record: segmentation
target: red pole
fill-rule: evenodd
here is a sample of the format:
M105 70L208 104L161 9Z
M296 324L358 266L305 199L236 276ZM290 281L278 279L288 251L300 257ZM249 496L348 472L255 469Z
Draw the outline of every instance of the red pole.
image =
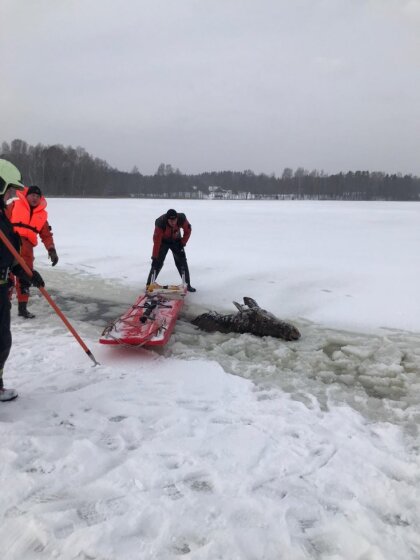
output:
M74 328L53 300L47 291L44 287L39 287L39 289L45 298L51 306L86 353L94 363L94 365L99 365L92 353L83 341ZM3 232L0 229L0 238L24 270L28 277L32 278L32 270L30 269Z

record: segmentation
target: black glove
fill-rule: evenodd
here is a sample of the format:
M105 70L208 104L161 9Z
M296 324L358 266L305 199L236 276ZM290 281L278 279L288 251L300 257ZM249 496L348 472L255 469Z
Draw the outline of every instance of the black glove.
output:
M12 273L19 278L22 287L28 287L32 285L38 288L46 286L40 274L35 270L32 271L32 277L28 276L20 264L15 264L11 269Z
M45 285L44 281L42 277L39 273L38 271L34 270L32 272L32 278L30 279L31 285L32 285L38 288L44 287Z
M54 247L48 250L48 253L49 257L52 262L52 266L55 266L58 262L59 259L56 251Z
M177 246L178 251L181 253L185 252L184 251L184 246L181 240L182 239L178 239L176 244Z

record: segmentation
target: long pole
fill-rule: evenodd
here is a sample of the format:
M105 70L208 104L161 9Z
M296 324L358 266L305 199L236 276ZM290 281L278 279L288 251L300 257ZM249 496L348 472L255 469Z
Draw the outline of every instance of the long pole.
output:
M94 365L99 365L92 353L83 341L76 331L51 297L44 287L39 287L39 290L54 310L83 349L89 357L94 363ZM12 254L21 266L27 275L32 279L32 270L27 265L21 256L6 236L3 231L0 230L0 238L7 248Z

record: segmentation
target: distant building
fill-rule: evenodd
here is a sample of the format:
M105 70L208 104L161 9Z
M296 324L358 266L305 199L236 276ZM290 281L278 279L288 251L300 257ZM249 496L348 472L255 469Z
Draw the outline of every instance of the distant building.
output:
M210 186L208 187L209 193L209 199L228 199L233 198L232 195L232 190L223 189L222 187L218 186Z

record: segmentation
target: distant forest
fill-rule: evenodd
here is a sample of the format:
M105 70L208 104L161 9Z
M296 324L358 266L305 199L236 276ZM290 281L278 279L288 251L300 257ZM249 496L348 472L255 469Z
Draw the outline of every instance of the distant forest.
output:
M111 167L106 161L93 157L84 149L53 145L47 146L40 144L33 146L22 140L16 139L10 143L2 142L1 157L15 164L22 173L23 180L27 185L38 184L48 196L73 197L141 197L160 198L164 197L179 198L246 198L349 200L381 200L416 201L420 199L420 178L411 175L387 174L382 172L356 171L329 175L316 170L308 171L303 168L293 169L285 168L281 176L257 174L250 170L239 171L214 171L191 175L185 174L168 164L160 164L154 175L142 175L135 166L131 172L123 172Z

